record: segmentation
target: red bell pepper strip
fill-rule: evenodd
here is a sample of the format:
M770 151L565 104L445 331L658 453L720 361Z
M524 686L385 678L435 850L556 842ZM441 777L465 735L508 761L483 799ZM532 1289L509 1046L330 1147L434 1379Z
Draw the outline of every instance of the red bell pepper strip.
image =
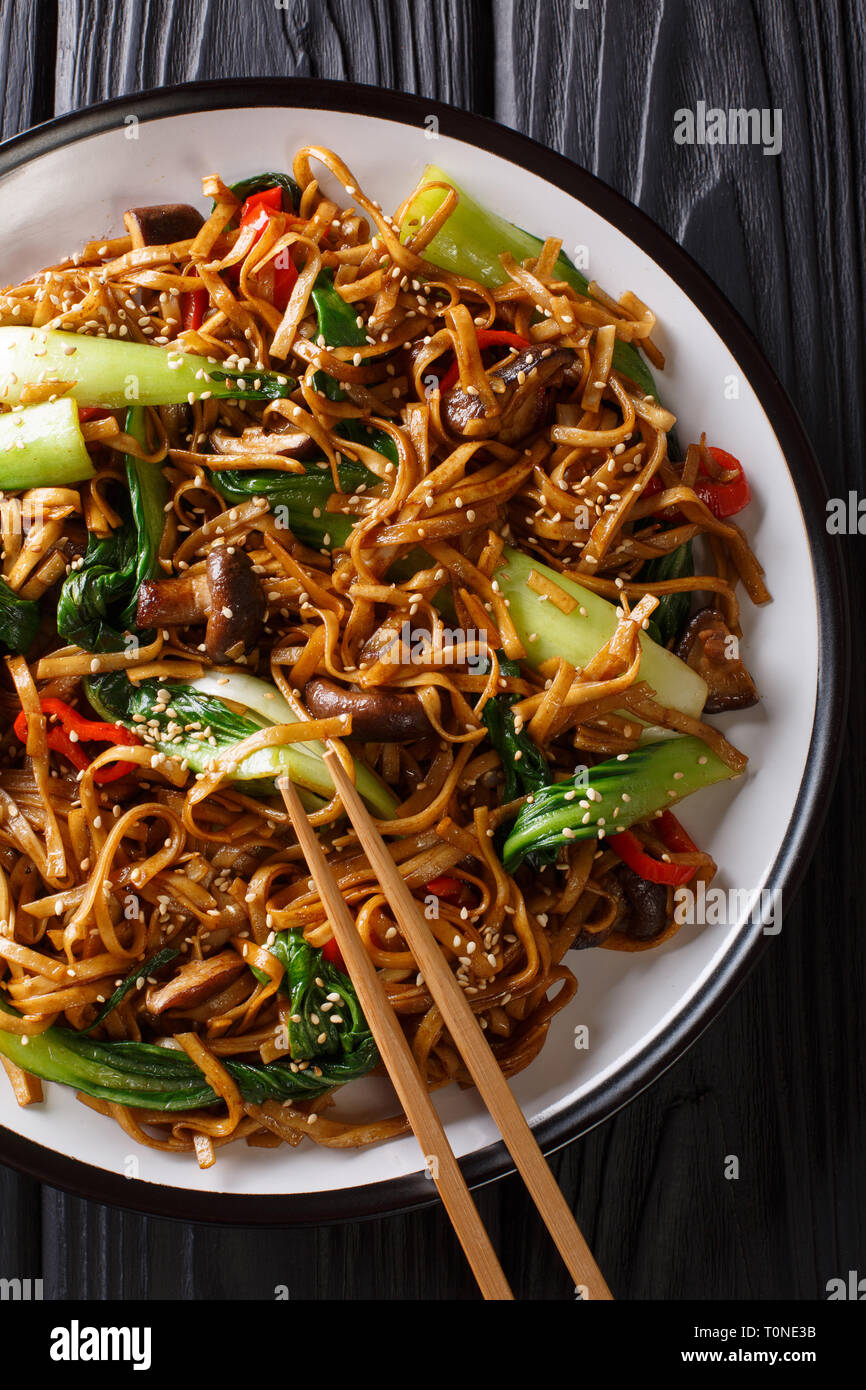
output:
M205 288L182 293L180 301L182 323L184 331L197 330L201 327L208 305L208 293ZM198 274L193 270L190 274Z
M696 872L696 866L674 864L653 858L646 850L639 839L630 831L626 830L610 837L608 843L621 860L638 875L649 882L666 885L680 886L689 882ZM673 849L666 840L663 828L660 828L660 836L667 847Z
M694 492L708 508L716 519L721 520L734 516L744 509L751 500L750 487L741 463L732 455L712 445L708 450L723 471L737 475L727 481L709 476L703 466L694 484ZM649 497L665 490L665 485L659 475L655 474L644 488L642 496ZM666 517L672 514L672 509L664 509Z
M732 455L716 447L710 447L708 451L723 470L736 475L728 481L704 476L699 476L695 484L695 492L717 519L721 520L738 514L751 500L750 487L741 463Z
M657 494L666 488L657 472L649 480L645 486L641 494L642 497L649 497Z
M282 214L282 190L279 185L251 195L245 200L240 213L240 228L252 226L257 230L253 245L259 240L275 213L283 215L287 226L298 219L294 214ZM278 253L274 260L257 273L257 277L270 293L274 305L281 313L285 310L298 275L297 269L290 252L287 248ZM234 272L239 275L237 268L233 267Z
M529 341L519 335L506 330L499 330L477 329L477 338L479 349L483 349L499 345L506 345L521 351L527 349L530 345ZM459 369L456 360L439 382L439 391L443 393L453 388L459 378Z
M270 188L251 194L243 203L240 215L240 225L244 226L258 215L263 209L265 213L282 211L282 190L278 184ZM262 225L267 225L266 220Z
M323 959L334 966L343 973L347 973L346 966L336 939L332 937L324 945L321 949Z
M429 881L426 885L426 891L445 901L456 905L460 903L463 891L463 884L461 880L449 875L440 875Z
M298 276L298 272L289 248L282 248L271 263L273 269L274 281L273 298L274 306L281 312L285 311Z
M654 820L653 824L666 848L672 852L678 853L697 852L697 847L680 823L671 811L665 810Z
M102 420L111 417L111 411L98 407L85 407L79 406L78 413L80 423Z
M59 725L50 726L46 732L46 742L49 749L63 754L80 772L88 767L92 759L87 757L79 745L88 742L103 742L110 745L141 746L141 739L121 725L86 719L64 701L47 696L40 702L43 713L59 719ZM127 761L100 768L94 775L94 782L101 785L118 780L133 771L136 765ZM13 729L21 742L27 743L27 714L22 710L14 721Z

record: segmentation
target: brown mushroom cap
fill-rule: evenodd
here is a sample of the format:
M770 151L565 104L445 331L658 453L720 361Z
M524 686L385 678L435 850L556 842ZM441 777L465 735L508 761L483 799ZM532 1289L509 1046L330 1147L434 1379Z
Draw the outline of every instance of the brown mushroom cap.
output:
M731 632L720 613L708 606L695 614L688 623L675 649L676 654L703 678L709 688L704 713L716 713L747 708L758 702L758 694L749 672L738 655L729 655Z
M527 349L502 367L490 373L490 380L500 406L499 413L487 417L481 400L456 386L445 395L441 411L443 423L454 433L471 433L473 437L495 435L501 442L512 443L528 434L541 421L545 403L545 392L577 361L573 349L537 345Z
M139 587L136 621L140 628L190 625L206 620L205 649L211 659L218 662L232 659L255 646L267 611L263 587L246 553L240 549L223 545L214 547L208 554L204 571L163 580L143 582Z
M267 431L258 426L246 428L238 438L225 429L212 430L210 437L214 450L222 455L261 456L263 467L272 466L275 457L287 455L300 458L307 457L315 450L315 443L309 434L296 429Z
M601 931L595 931L583 924L572 944L572 949L585 949L603 945L615 931L637 941L649 941L661 934L668 925L670 907L668 887L641 878L623 862L601 877L599 884L613 901L616 909L612 919Z
M625 864L620 864L615 872L630 904L631 912L618 928L637 941L649 940L661 934L668 924L669 898L667 886L644 879Z
M124 221L135 249L145 246L164 245L194 238L203 224L202 215L192 205L178 204L164 204L130 208L124 214Z
M232 949L207 958L188 962L180 966L176 974L166 983L151 986L146 993L146 1006L151 1015L157 1016L167 1010L194 1007L226 987L241 975L246 967L244 960Z
M266 611L266 602L262 585L247 554L236 547L216 546L209 552L206 562L206 570L210 593L210 601L205 638L208 655L215 661L224 661L252 648L258 637Z
M303 694L304 701L311 714L318 719L351 713L353 737L372 742L406 742L431 735L434 731L428 720L422 704L415 694L379 689L363 691L353 690L322 677L315 677L306 684Z

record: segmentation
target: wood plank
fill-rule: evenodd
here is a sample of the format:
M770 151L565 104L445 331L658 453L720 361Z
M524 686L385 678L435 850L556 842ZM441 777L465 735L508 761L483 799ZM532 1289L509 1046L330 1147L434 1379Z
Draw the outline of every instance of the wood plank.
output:
M65 111L112 96L169 83L218 76L314 76L396 87L483 110L489 107L491 64L485 58L484 20L487 8L483 0L438 0L436 5L378 0L335 0L329 5L303 0L251 5L242 0L116 0L109 8L97 0L59 0L58 36L57 112Z
M41 1210L41 1196L39 1183L10 1169L0 1166L0 1231L3 1235L0 1250L0 1279L38 1279L43 1278ZM7 1084L4 1075L2 1084Z
M15 0L15 4L4 4L0 9L0 139L6 139L50 117L53 113L54 62L56 39L55 6L49 1L41 5L38 0Z

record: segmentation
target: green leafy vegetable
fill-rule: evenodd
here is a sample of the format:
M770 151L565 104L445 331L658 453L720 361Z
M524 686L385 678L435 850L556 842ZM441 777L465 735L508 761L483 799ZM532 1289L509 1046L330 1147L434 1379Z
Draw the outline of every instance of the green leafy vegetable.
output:
M254 194L278 186L283 190L282 211L297 213L301 198L301 190L295 180L286 174L266 172L242 180L230 186L231 191L241 203Z
M12 654L21 654L27 651L40 628L40 610L37 602L25 599L12 589L4 577L0 577L0 646Z
M182 1050L145 1043L121 1041L97 1041L84 1034L56 1026L28 1038L0 1029L0 1053L28 1072L43 1079L74 1087L88 1096L130 1106L172 1112L209 1106L220 1100L197 1067ZM225 1058L222 1063L237 1083L244 1100L255 1103L313 1098L368 1073L380 1060L372 1035L362 1028L353 1031L353 1047L300 1068L292 1058L264 1064ZM15 1013L0 999L0 1013Z
M360 419L348 418L339 422L334 431L337 436L350 444L359 444L381 454L390 462L396 466L399 458L397 447L392 438L383 431L367 424ZM371 485L377 485L381 480L374 474L370 473Z
M268 470L253 472L237 470L213 471L212 482L227 500L237 503L256 496L266 497L273 511L280 517L279 509L284 509L283 524L303 543L319 550L344 546L355 523L350 516L325 510L334 490L330 467L322 458L304 461L304 475ZM311 293L316 310L318 333L329 347L358 346L367 343L364 330L358 327L354 309L342 299L334 285L332 271L321 270ZM350 444L358 444L378 452L396 466L398 459L397 448L390 436L358 419L346 419L337 424L333 433ZM376 486L380 479L360 463L343 458L338 466L341 489L348 494L362 485L366 488ZM336 401L345 399L345 392L333 378L321 371L315 374L315 386L330 399Z
M135 686L122 671L84 679L87 699L102 718L140 732L147 722L149 742L174 759L185 760L195 772L207 772L216 757L268 725L298 722L296 713L273 686L243 672L205 676L189 684L148 679ZM273 794L275 778L287 773L295 784L329 800L335 788L323 760L324 744L312 741L261 749L248 755L233 767L229 780L244 784L249 795ZM357 790L377 816L384 819L392 817L397 804L394 796L365 763L355 760ZM226 701L246 707L248 715L239 715ZM172 692L168 704L157 696L162 688Z
M124 518L122 525L103 538L90 534L82 568L70 572L61 589L57 609L57 625L60 636L91 651L123 649L125 634L135 628L137 597L141 582L155 575L165 520L164 507L169 493L160 465L126 454L125 463L129 492L119 509ZM146 438L144 410L139 405L127 411L126 432L144 445Z
M482 712L482 718L493 746L500 755L505 778L503 801L508 802L544 787L548 781L549 769L543 755L524 727L518 731L512 707L520 697L514 693L503 692L487 701ZM518 663L508 660L502 652L498 653L500 672L503 677L518 678L520 674Z
M224 1059L223 1064L238 1084L244 1099L255 1103L312 1098L369 1072L379 1062L379 1055L349 978L324 958L321 950L309 945L300 933L282 932L275 936L268 948L286 971L279 987L291 999L293 1020L289 1027L287 1059L264 1064ZM179 953L168 948L140 965L121 985L85 1034L57 1026L28 1039L0 1029L0 1052L34 1076L72 1086L90 1096L122 1104L165 1111L177 1111L211 1105L219 1099L184 1052L151 1044L120 1041L94 1041L89 1035L143 974L151 973ZM0 1014L16 1012L1 999ZM255 977L265 982L268 976L254 968ZM327 995L339 994L339 1003L327 999Z
M307 459L302 475L266 469L262 471L222 470L211 472L211 480L222 495L230 502L239 503L254 497L266 497L278 520L302 543L317 549L344 546L354 526L354 519L349 515L327 511L328 500L333 494L333 483L329 467ZM353 492L359 485L374 486L380 481L361 464L343 459L337 467L342 489L347 493Z
M357 313L353 306L345 301L336 289L332 270L324 269L318 273L312 292L312 297L316 308L318 333L329 347L364 346L367 340L364 328L357 323Z
M57 625L59 635L89 651L120 650L133 621L129 614L132 579L137 556L136 535L131 522L127 521L108 536L100 537L90 535L82 569L69 573L61 589L57 609Z
M506 803L540 790L548 783L549 768L540 750L524 727L518 731L512 707L519 698L515 693L503 692L487 701L481 715L492 745L500 755L505 779L502 799ZM530 854L530 861L535 869L540 869L556 860L556 850L548 850ZM500 651L499 662L501 674L506 677L519 677L519 664L509 660ZM501 850L505 837L500 829L497 838L497 849Z
M687 591L661 595L658 607L652 615L651 621L655 626L657 634L655 639L664 646L678 637L688 618L691 606L691 594ZM694 568L692 542L688 541L674 550L646 563L641 569L637 577L639 581L656 582L694 575Z
M285 969L280 989L291 1001L291 1021L288 1026L289 1053L293 1061L352 1054L369 1043L370 1034L350 978L323 957L322 951L309 945L300 932L284 931L275 935L268 948ZM264 983L268 977L255 968L255 976ZM338 1001L331 998L335 993L340 997Z
M367 342L365 330L357 324L357 317L352 306L344 301L335 287L332 272L325 268L317 277L312 294L317 313L318 336L330 347L361 346ZM349 418L339 422L333 431L336 435L350 443L356 443L380 453L396 466L398 459L397 447L390 436L358 419ZM315 386L332 401L346 400L346 394L340 384L323 371L315 374ZM364 484L371 485L379 481L374 474L368 473Z
M506 546L495 574L500 590L509 603L510 616L526 648L528 661L534 667L561 656L577 667L583 667L611 637L617 624L616 608L605 599L522 552ZM641 650L640 679L645 679L655 690L660 703L695 717L700 715L706 699L706 683L681 660L642 632L639 638ZM529 587L528 581L532 570L574 600L575 606L567 613Z
M115 990L97 1015L93 1022L85 1031L89 1033L93 1032L123 1000L137 984L140 979L155 973L179 955L179 949L165 948L144 961L133 969Z
M507 872L513 872L528 854L557 848L575 841L613 834L674 805L679 800L697 790L738 775L699 739L689 736L645 745L626 755L608 760L591 769L587 783L578 779L547 785L522 807L504 846L503 863Z
M332 272L325 268L317 277L312 294L317 313L318 336L330 347L361 346L367 343L365 330L359 326L353 306L344 301L335 287ZM335 426L334 434L350 443L360 444L379 453L396 466L398 459L397 447L390 436L358 419L349 418L341 421ZM332 401L346 400L346 394L340 384L323 371L315 374L315 386ZM366 485L374 485L380 480L368 472L363 480Z

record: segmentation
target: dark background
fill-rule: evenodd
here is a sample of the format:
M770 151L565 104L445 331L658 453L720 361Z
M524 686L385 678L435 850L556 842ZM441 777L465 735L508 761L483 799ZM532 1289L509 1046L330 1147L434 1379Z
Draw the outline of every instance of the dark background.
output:
M353 80L424 94L495 118L572 157L640 205L699 261L744 315L802 414L833 495L863 494L863 280L866 10L855 0L441 0L3 0L0 10L0 133L5 136L100 99L174 82L223 76L302 75ZM827 1279L866 1267L861 1013L864 994L864 750L861 640L856 624L853 697L840 776L819 846L802 888L756 970L713 1028L640 1099L553 1159L554 1170L617 1298L825 1298ZM0 1169L0 1277L44 1277L47 1298L272 1298L275 1285L288 1285L293 1298L472 1298L473 1283L441 1211L341 1227L288 1231L196 1227L105 1209ZM520 1184L509 1178L479 1193L479 1206L519 1298L569 1298L571 1286ZM673 111L701 100L709 105L782 108L783 148L778 158L749 147L674 146ZM853 616L864 612L863 541L839 537L851 567ZM723 1178L726 1155L740 1158L739 1180Z

